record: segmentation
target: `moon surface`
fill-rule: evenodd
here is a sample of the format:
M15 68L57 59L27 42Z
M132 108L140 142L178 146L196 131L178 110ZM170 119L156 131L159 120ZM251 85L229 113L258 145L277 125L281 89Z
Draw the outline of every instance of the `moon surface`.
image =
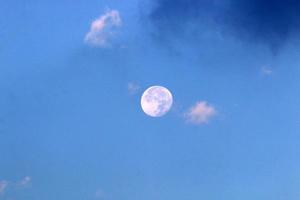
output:
M173 98L171 93L167 88L160 86L152 86L145 90L141 98L141 106L144 112L148 115L152 117L160 117L164 115L169 111L172 106L173 102Z

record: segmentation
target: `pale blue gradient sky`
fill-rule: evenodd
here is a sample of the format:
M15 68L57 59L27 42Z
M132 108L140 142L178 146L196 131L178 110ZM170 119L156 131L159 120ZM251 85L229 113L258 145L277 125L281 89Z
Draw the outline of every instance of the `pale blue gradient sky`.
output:
M42 1L0 0L0 180L15 182L26 176L31 176L31 185L27 188L8 187L0 199L53 200L88 200L97 198L96 191L103 190L102 200L200 200L266 200L298 200L300 195L300 157L300 92L300 48L298 43L290 43L283 47L276 56L266 46L239 40L227 33L222 34L204 22L196 37L188 32L183 39L170 37L168 42L152 36L155 30L144 16L151 6L147 2L114 0L106 1L84 0ZM83 42L92 21L104 13L107 8L119 10L123 23L110 48L92 47ZM173 93L175 102L171 111L163 118L150 118L142 112L139 101L143 90L152 85L163 85ZM208 124L196 125L186 123L183 114L198 101L207 101L219 112ZM133 95L126 89L129 81L138 84L140 89ZM267 65L274 73L265 76L261 69Z

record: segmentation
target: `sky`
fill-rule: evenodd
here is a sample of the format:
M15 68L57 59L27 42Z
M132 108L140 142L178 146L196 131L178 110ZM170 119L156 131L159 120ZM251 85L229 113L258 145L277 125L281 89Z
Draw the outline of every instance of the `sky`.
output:
M203 200L300 200L300 92L300 3L295 0L280 1L276 0L121 0L27 0L0 1L0 200ZM160 85L169 89L173 97L173 105L169 112L161 117L150 117L141 110L140 100L144 91L152 85Z

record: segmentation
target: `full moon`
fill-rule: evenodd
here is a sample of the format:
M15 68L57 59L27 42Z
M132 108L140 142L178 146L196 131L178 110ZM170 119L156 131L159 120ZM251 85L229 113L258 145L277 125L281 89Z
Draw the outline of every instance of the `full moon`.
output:
M152 117L160 117L164 115L169 111L171 107L173 102L173 98L171 93L167 88L160 86L152 86L145 90L141 98L141 106L144 112L148 115Z

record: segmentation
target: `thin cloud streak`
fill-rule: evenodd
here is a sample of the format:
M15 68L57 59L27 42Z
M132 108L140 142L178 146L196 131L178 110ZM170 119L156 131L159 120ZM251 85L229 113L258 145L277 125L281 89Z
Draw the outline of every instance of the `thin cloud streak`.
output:
M22 188L26 188L31 185L32 179L30 176L26 176L20 180L16 181L10 181L4 180L0 180L0 195L5 195L5 192L9 189L16 189L20 187Z
M30 176L26 176L21 180L17 183L17 184L22 187L26 187L30 185L31 183L31 177Z
M122 21L119 12L116 10L109 10L91 23L90 31L86 34L85 38L85 42L90 45L100 47L105 47L109 45L108 40L115 35L116 29L117 29L122 25Z
M4 194L6 190L8 185L8 181L3 180L1 181L0 182L0 195Z

